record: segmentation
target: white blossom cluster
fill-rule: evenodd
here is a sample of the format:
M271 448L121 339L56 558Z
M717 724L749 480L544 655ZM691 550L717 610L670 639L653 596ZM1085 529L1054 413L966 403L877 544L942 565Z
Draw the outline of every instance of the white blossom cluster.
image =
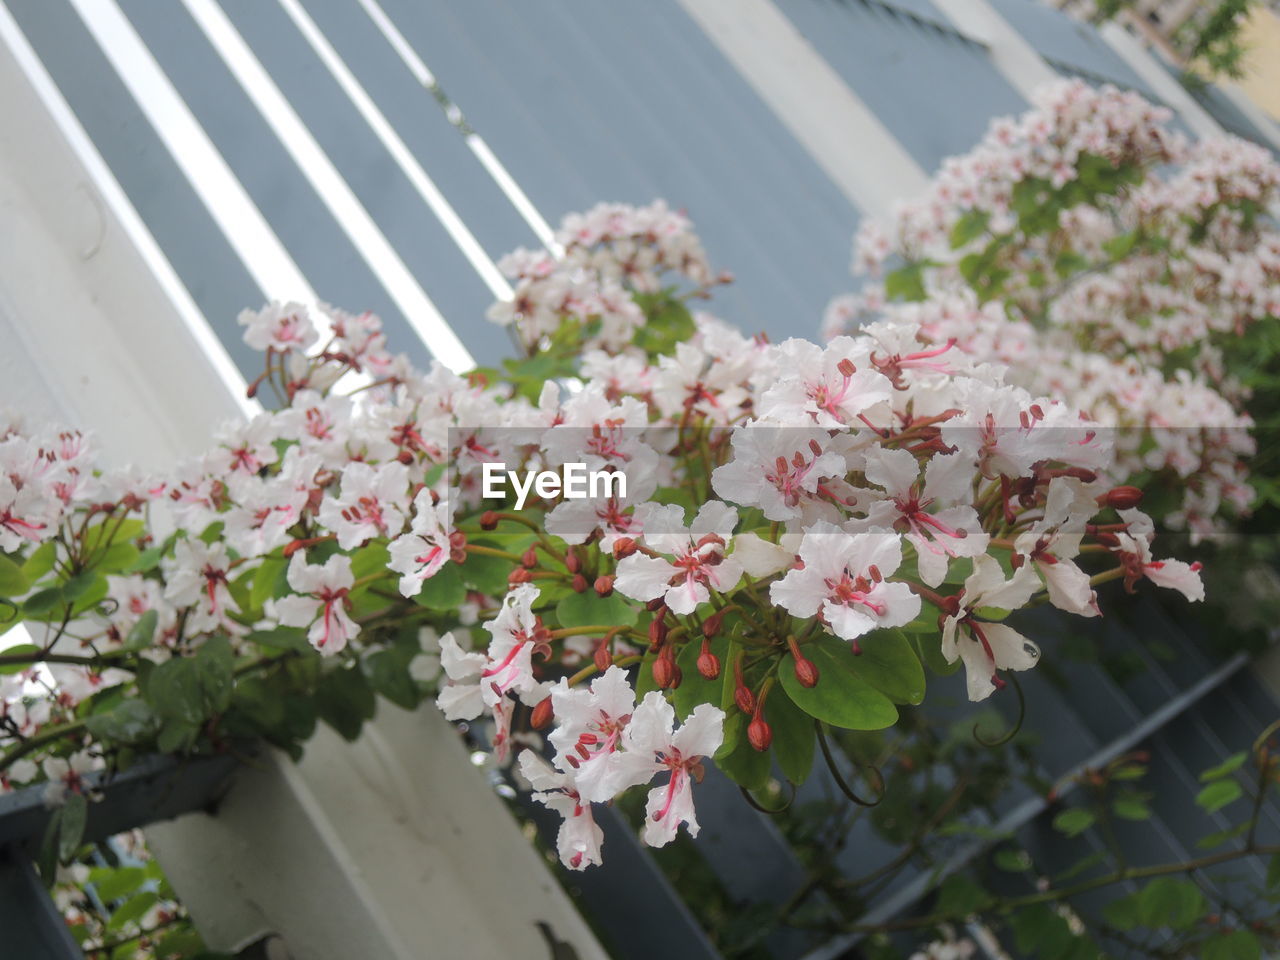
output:
M490 521L475 478L480 463L542 471L575 461L631 474L628 493L590 502L538 496L527 518L540 539L511 562L506 592L475 591L440 615L441 708L450 719L492 718L494 751L509 755L517 703L555 721L550 763L527 751L520 766L542 800L566 816L559 853L573 869L600 862L600 837L590 806L666 774L648 797L645 840L666 844L682 822L697 832L691 788L724 736L726 715L718 702L697 703L678 721L667 692L680 684L675 652L736 608L752 610L767 656L791 657L805 687L822 682L801 652L808 636L840 637L856 657L859 639L875 631L922 624L944 660L965 665L969 697L980 701L1005 684L1001 672L1033 668L1040 649L1003 618L1039 598L1079 617L1098 617L1097 582L1145 579L1201 600L1198 566L1152 556L1154 526L1115 470L1112 434L1065 401L1011 384L1004 368L935 340L927 319L884 319L826 344L753 340L706 314L669 353L652 353L587 325L579 385L546 382L534 402L507 384L453 374L437 364L422 372L387 351L376 318L320 308L333 335L323 343L310 311L294 303L242 314L247 340L267 352L267 384L282 391L282 408L223 429L209 453L157 479L99 474L80 435L0 434L0 549L27 564L44 549L52 572L84 569L94 557L94 523L133 523L163 505L177 533L160 543L138 523L134 541L161 550L158 565L106 577L102 596L79 603L47 654L100 657L124 651L141 618L155 612L154 639L141 654L157 662L189 655L216 635L248 658L262 632L297 628L324 657L358 657L366 623L385 614L353 615L353 599L378 586L387 603L421 597L444 572L495 549L473 542ZM584 271L643 290L665 269L704 285L709 274L687 222L658 205L645 211L607 206L565 223L566 259L546 261L537 283L572 284ZM105 659L86 665L47 664L0 677L0 743L16 742L71 716L86 696L126 680ZM637 697L634 677L612 662L626 651L596 628L564 629L546 597L615 593L646 618L655 689ZM2 765L4 787L44 778L72 790L98 755L87 735L78 753ZM575 306L554 299L511 314L530 345L577 315ZM738 709L751 715L751 747L768 749L763 687L749 691L739 679ZM353 369L375 379L348 397L331 388ZM585 653L575 642L586 629L596 666L563 676ZM698 668L717 675L721 667L704 645Z
M886 314L916 322L930 343L952 343L975 359L1007 365L1011 382L1064 399L1116 433L1120 472L1169 471L1181 480L1182 508L1165 519L1201 535L1222 527L1222 516L1245 513L1253 497L1245 463L1255 450L1245 392L1223 367L1220 343L1263 319L1280 317L1280 234L1269 225L1267 212L1280 198L1280 167L1263 148L1232 137L1188 143L1163 131L1168 114L1132 94L1066 81L1045 91L1034 108L1016 121L998 120L978 148L943 165L925 198L899 208L889 224L865 224L855 240L855 271L880 274L893 256L924 264L925 301L887 306L878 283L832 303L826 319L827 335L839 335L865 316ZM1015 207L1019 189L1046 204L1030 187L1040 180L1058 189L1083 177L1100 157L1108 169L1133 174L1120 189L1094 194L1058 209L1056 222L1037 232L1020 225ZM964 274L968 261L985 251L990 243L1003 278L999 296L983 304ZM971 240L955 233L973 216L981 218Z

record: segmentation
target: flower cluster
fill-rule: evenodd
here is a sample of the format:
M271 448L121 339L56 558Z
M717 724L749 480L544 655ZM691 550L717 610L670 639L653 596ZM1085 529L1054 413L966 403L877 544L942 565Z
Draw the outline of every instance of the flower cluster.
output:
M907 265L830 307L826 323L829 335L838 335L867 315L887 314L917 323L929 343L953 345L974 359L1008 366L1010 382L1064 399L1117 434L1118 471L1126 475L1169 475L1182 491L1182 503L1165 519L1203 535L1221 527L1222 516L1245 513L1253 497L1245 463L1255 450L1244 389L1224 367L1222 347L1260 319L1280 317L1280 237L1264 215L1280 196L1280 167L1261 147L1233 138L1187 143L1164 129L1168 114L1130 93L1069 82L1047 89L1034 108L1017 121L998 120L978 148L945 164L924 198L900 208L889 224L865 224L855 242L855 270L880 275L892 255ZM887 298L916 301L885 306Z
M1198 568L1153 554L1154 522L1138 510L1142 491L1117 484L1112 434L1063 398L1010 383L1004 369L932 337L928 322L892 316L822 346L793 339L774 346L684 305L705 293L710 274L687 221L662 208L605 207L565 222L563 258L523 254L536 267L497 314L512 317L536 371L550 358L575 376L547 382L513 360L509 376L416 369L388 352L375 317L285 304L242 315L247 340L265 350L266 367L253 392L276 394L280 408L223 430L209 453L157 479L97 472L82 437L5 432L0 442L0 597L31 630L33 644L1 655L0 700L3 786L47 780L53 792L84 792L84 769L118 764L138 749L219 749L233 735L262 736L295 750L319 718L352 738L372 713L373 693L412 707L431 689L446 717L471 722L503 762L524 746L518 765L539 799L565 816L559 853L573 869L600 862L600 836L591 807L651 781L643 839L657 845L698 829L692 793L707 758L748 789L767 777L774 730L786 726L788 744L814 735L814 722L879 730L924 696L924 662L943 674L964 666L970 698L985 699L1039 659L1039 648L1005 617L1039 601L1081 617L1099 616L1098 584L1147 580L1200 599ZM479 477L495 463L514 473L555 473L577 463L629 481L585 500L543 483L495 500ZM562 290L616 284L620 315L569 309ZM422 681L423 634L439 635L440 679L433 689ZM689 280L691 290L659 286L666 271ZM1162 142L1142 126L1131 149Z

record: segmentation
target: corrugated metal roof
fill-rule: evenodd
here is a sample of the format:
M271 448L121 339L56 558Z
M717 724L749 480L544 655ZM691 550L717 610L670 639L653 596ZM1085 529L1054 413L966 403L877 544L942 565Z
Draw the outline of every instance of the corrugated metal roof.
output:
M947 22L936 13L926 19L891 4L866 0L778 0L778 4L799 30L927 172L936 169L944 158L966 151L984 134L992 117L1023 111L1027 104L991 63L986 48L950 27L933 25Z

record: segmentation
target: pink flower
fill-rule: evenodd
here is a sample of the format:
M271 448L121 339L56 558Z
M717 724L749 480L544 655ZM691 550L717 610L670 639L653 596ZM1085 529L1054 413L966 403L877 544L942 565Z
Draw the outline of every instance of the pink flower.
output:
M852 533L825 521L819 521L807 529L799 549L800 565L771 586L771 599L797 617L806 618L820 616L838 636L851 641L875 629L901 626L913 620L920 613L921 601L905 583L889 583L884 579L897 570L902 558L900 536L888 530L874 530Z
M651 775L666 769L671 773L667 784L651 789L646 806L647 819L643 834L644 841L651 846L663 846L674 839L680 823L685 823L690 835L696 837L700 828L695 816L692 795L692 781L702 779L701 759L714 754L723 741L724 712L709 704L699 704L679 729L675 729L675 715L672 707L659 692L649 692L635 711L624 735L627 753L631 756L643 783Z
M246 328L244 335L245 342L255 349L264 351L270 349L280 352L295 350L305 351L317 341L318 335L305 307L301 304L272 302L259 311L245 310L238 315L237 322Z
M402 574L398 585L402 596L413 597L420 593L424 581L434 576L452 556L453 543L449 529L456 500L454 496L433 505L431 490L423 488L414 500L414 515L409 532L392 541L389 546L390 559L389 568Z
M1041 654L1037 645L1010 627L1003 624L977 620L973 612L983 607L1011 611L1022 607L1039 588L1039 580L1031 566L1022 566L1007 582L997 559L986 555L974 558L974 572L966 579L957 611L945 619L940 651L950 664L961 658L965 664L968 695L971 701L980 701L1005 684L995 673L1000 669L1023 671L1035 666Z
M313 647L326 656L338 653L359 634L359 628L346 612L348 594L354 582L350 558L340 554L332 555L323 566L305 563L305 551L299 551L292 556L287 575L289 586L303 596L289 596L276 601L276 609L281 623L286 626L309 627L308 638Z
M557 728L548 738L558 752L556 764L572 774L577 791L588 802L607 802L627 786L624 755L619 752L623 735L635 708L635 692L622 669L611 665L604 674L592 682L589 689L570 688L564 678L550 688Z
M641 509L645 544L657 553L671 555L673 559L639 553L626 557L619 563L614 586L620 592L634 599L647 601L662 597L672 612L683 615L692 613L698 605L709 600L711 590L723 592L733 588L741 579L742 569L737 561L725 555L737 521L737 511L720 501L711 501L703 505L689 527L684 527L684 509L676 505L647 504Z
M161 560L167 577L164 598L175 606L191 608L185 623L188 636L205 632L221 631L234 635L246 633L246 628L230 619L230 614L239 612L227 584L231 561L224 543L215 541L211 546L197 539L179 539L174 543L174 557Z
M564 818L557 840L557 851L563 864L570 869L579 870L602 863L601 847L603 842L603 831L594 821L590 804L579 793L574 776L555 769L530 749L520 753L520 771L534 789L533 799L560 813Z
M352 462L342 473L341 496L326 498L320 508L320 521L337 535L339 546L344 550L354 549L371 538L396 536L403 529L408 501L408 468L396 461L375 468L364 462Z

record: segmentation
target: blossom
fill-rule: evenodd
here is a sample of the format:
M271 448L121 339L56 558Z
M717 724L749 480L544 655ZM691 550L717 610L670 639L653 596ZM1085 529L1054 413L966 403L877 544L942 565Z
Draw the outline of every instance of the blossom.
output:
M389 568L401 574L399 589L403 596L412 597L421 592L423 582L432 577L452 558L461 563L454 537L450 532L451 520L456 501L453 496L433 504L431 490L424 488L415 497L410 531L391 542L388 547L390 555Z
M949 557L974 557L985 553L991 537L982 530L975 508L964 503L970 495L974 471L973 463L960 453L932 456L925 467L923 484L919 482L919 465L915 456L907 450L881 448L866 451L864 472L868 480L884 488L890 498L870 504L866 519L857 526L888 528L900 531L916 550L918 571L924 583L932 587L939 586L946 576Z
M234 634L246 633L245 628L229 617L240 611L228 588L228 574L232 563L225 544L219 541L207 544L200 540L187 538L175 541L173 557L162 560L166 575L164 599L178 607L190 608L185 624L188 635L204 632L222 631Z
M677 730L674 711L661 693L654 691L647 694L633 714L624 734L627 754L635 756L638 768L651 774L667 769L670 773L668 783L650 791L646 805L647 818L642 837L650 846L662 846L674 840L680 823L686 824L689 834L696 837L700 828L695 816L692 794L692 781L702 779L701 760L714 754L723 741L724 712L710 704L699 704Z
M725 554L737 521L737 511L720 501L710 501L704 504L688 527L684 526L684 509L676 505L645 505L642 519L645 543L655 552L651 556L637 553L620 560L614 585L617 590L633 599L648 601L661 597L675 614L689 614L710 598L710 589L723 592L737 585L742 575L741 564ZM672 555L672 561L658 554Z
M558 725L548 738L557 751L556 764L572 774L576 790L588 802L607 802L630 783L626 781L626 763L620 749L624 732L635 707L635 693L624 670L611 665L604 674L592 682L589 689L570 688L564 678L550 688L554 713Z
M1118 543L1113 549L1124 569L1126 589L1132 590L1136 581L1144 577L1159 586L1177 590L1192 602L1203 601L1205 597L1204 585L1200 574L1201 566L1200 562L1190 563L1173 559L1155 560L1145 538L1125 533L1116 534Z
M308 627L308 641L323 654L329 657L343 650L359 633L359 626L347 615L348 595L354 584L350 558L340 554L333 555L322 565L306 563L304 550L293 554L287 573L288 584L297 594L276 600L276 611L283 626Z
M408 470L402 463L392 462L375 467L363 462L353 462L343 471L341 496L334 498L326 498L320 509L320 521L337 535L339 546L345 550L351 550L372 538L398 535L403 529L408 502Z
M1049 484L1043 517L1017 538L1014 544L1017 558L1032 561L1047 586L1050 602L1060 609L1089 617L1101 615L1096 596L1087 574L1073 562L1083 540L1084 526L1097 509L1096 503L1083 483L1071 477L1055 477Z
M973 614L982 607L1010 611L1021 608L1039 588L1039 580L1031 566L1022 566L1006 581L998 560L985 555L974 559L974 572L966 579L956 611L945 618L940 650L949 664L961 659L965 664L968 695L971 701L981 701L1005 683L996 674L997 670L1028 670L1038 662L1040 651L1036 644L1005 624L980 621Z
M11 552L18 550L25 542L39 543L56 533L55 515L50 509L50 503L31 486L16 487L8 476L0 475L0 550Z
M825 481L843 477L847 469L844 457L834 449L829 433L824 429L784 427L766 423L754 422L748 426L737 428L732 433L733 458L712 472L712 487L721 497L744 506L759 506L767 519L779 521L796 519L804 514L804 508L824 496L835 498Z
M836 337L825 349L807 341L791 338L776 347L778 366L787 372L782 379L764 392L759 401L759 417L789 424L812 423L824 428L839 428L855 425L870 408L891 398L893 384L874 368L856 368L854 360L859 351L859 342L849 337Z
M244 310L238 315L237 322L245 328L244 339L249 346L262 351L270 349L281 352L293 350L306 351L318 340L318 334L303 305L293 302L284 303L273 302L258 311Z
M799 549L800 564L771 586L770 594L773 601L800 618L820 616L838 636L851 641L875 629L906 625L920 613L921 601L905 583L891 583L884 579L896 571L902 560L900 536L884 529L850 533L824 520L807 528Z
M590 804L580 795L575 776L556 770L531 750L526 749L520 755L520 771L534 789L533 799L560 813L564 819L557 837L557 852L563 864L570 869L579 870L602 863L601 847L603 842L603 832L594 820Z
M447 683L438 693L437 704L447 719L454 721L475 719L485 710L485 703L481 692L480 679L486 665L487 660L484 654L464 651L450 631L439 639L440 663L447 678Z

